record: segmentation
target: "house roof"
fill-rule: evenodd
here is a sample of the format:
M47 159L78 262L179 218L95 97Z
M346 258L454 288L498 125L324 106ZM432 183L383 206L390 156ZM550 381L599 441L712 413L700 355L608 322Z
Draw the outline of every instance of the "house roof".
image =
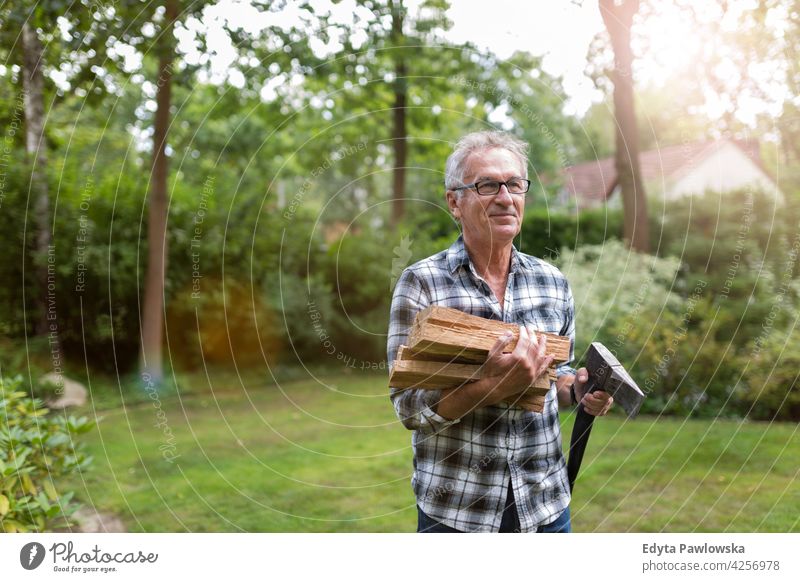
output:
M641 176L645 182L664 179L675 179L689 172L710 155L728 143L733 143L738 147L769 177L762 164L758 150L758 143L753 140L742 140L723 139L714 141L701 141L664 147L639 153ZM585 203L604 202L614 190L617 184L617 174L613 157L581 163L564 169L564 185L570 196L578 199Z

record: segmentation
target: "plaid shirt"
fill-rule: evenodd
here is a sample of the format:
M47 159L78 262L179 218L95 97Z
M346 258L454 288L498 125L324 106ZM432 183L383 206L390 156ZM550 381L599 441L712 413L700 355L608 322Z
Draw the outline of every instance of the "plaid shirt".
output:
M499 530L510 478L522 532L536 531L538 526L552 522L570 503L570 495L561 439L555 383L551 383L542 414L534 413L503 403L477 409L459 419L449 421L435 413L435 405L441 397L441 390L390 388L390 396L398 417L406 428L412 430L413 466L412 486L419 506L427 515L448 526L463 531L495 532ZM512 250L509 276L502 310L487 283L475 272L461 236L450 248L408 267L398 280L392 300L387 349L389 362L393 362L400 345L405 343L417 312L432 304L451 307L476 316L531 326L538 330L569 336L572 340L570 359L574 354L574 303L567 280L558 269L537 258ZM575 371L564 363L558 370L558 375Z

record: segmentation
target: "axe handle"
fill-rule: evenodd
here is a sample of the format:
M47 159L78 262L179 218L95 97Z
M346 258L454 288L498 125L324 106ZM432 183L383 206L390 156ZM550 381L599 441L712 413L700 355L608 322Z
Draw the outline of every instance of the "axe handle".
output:
M567 470L570 492L572 492L582 461L588 440L593 426L594 416L585 411L583 404L579 402L576 414L575 422L572 431L570 443L569 456L567 464ZM597 391L598 385L590 379L585 394Z

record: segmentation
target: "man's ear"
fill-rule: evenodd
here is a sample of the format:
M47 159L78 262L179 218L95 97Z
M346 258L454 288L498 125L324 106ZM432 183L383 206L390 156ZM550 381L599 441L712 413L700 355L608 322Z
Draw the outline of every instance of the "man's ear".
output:
M461 216L461 212L458 203L459 200L456 192L452 190L446 190L446 197L449 209L450 209L451 213L455 219L460 221Z

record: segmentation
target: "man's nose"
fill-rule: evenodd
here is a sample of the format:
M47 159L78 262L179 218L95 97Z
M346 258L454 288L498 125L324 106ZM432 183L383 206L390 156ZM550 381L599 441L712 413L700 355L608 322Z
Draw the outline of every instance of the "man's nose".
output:
M501 205L506 206L513 205L513 197L509 191L506 184L501 184L499 190L494 198L494 202Z

